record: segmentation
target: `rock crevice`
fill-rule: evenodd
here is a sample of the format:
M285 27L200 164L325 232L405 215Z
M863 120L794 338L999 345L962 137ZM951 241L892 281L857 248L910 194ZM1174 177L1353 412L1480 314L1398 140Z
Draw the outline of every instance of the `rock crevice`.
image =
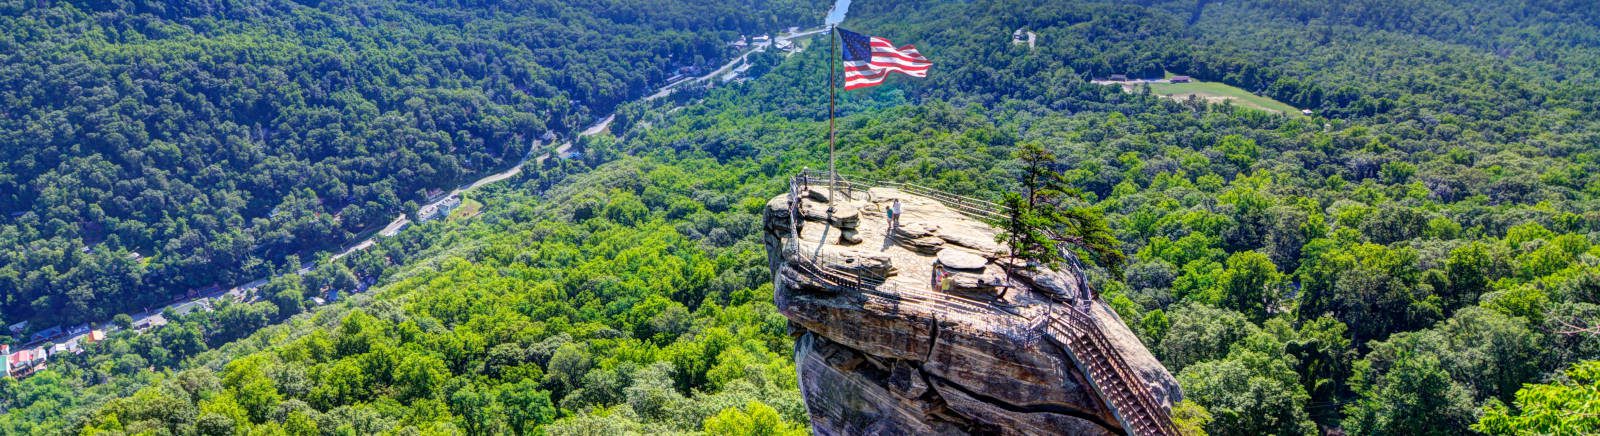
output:
M1089 317L1080 321L1103 329L1111 348L1167 409L1181 396L1175 381L1103 303L1092 297L1074 275L1051 271L1035 271L1022 278L1001 269L1005 250L995 242L995 230L934 200L890 188L834 192L836 214L843 211L848 217L828 216L826 197L802 190L772 199L765 212L765 239L774 276L777 307L790 321L796 340L795 358L813 427L818 434L1125 434L1130 432L1058 342L1049 340L1050 322L1060 316ZM897 227L888 222L883 211L898 198L903 211Z

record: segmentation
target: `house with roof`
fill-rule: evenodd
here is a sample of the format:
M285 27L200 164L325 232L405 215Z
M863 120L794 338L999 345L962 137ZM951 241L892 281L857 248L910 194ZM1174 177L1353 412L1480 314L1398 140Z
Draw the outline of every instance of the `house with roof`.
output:
M426 222L435 219L444 217L460 205L461 201L458 196L449 196L437 202L426 205L422 207L418 210L417 217L419 222Z
M76 337L75 339L56 344L51 347L49 351L49 356L57 356L63 354L79 354L83 352L80 342Z
M168 322L162 314L154 314L136 322L133 327L136 331L143 332L166 325Z
M21 377L29 375L38 370L43 368L48 355L44 347L38 347L33 349L25 349L6 355L6 375L14 377Z
M32 341L42 341L51 339L63 335L65 331L59 326L53 326L38 332L31 336Z

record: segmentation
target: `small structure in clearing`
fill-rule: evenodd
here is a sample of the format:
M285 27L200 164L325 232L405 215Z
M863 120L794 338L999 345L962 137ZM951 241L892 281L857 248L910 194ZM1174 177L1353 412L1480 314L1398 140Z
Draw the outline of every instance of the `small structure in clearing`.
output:
M1026 44L1031 49L1035 48L1036 44L1037 35L1033 32L1024 28L1018 28L1013 32L1012 39L1013 45L1017 45Z
M1188 101L1192 98L1215 104L1231 103L1236 106L1293 116L1311 115L1305 111L1269 97L1263 96L1220 82L1208 82L1195 79L1191 76L1173 75L1165 79L1129 81L1125 75L1115 74L1110 76L1108 80L1091 82L1098 84L1119 86L1123 91L1132 93L1140 91L1141 85L1148 86L1151 93L1181 102Z

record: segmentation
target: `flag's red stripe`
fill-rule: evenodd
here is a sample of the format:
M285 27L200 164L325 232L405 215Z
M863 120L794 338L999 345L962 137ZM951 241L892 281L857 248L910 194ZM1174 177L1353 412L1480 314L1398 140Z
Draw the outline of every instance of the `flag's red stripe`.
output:
M880 58L896 58L911 62L929 62L928 59L919 55L908 55L900 52L884 51L879 51L875 50L872 55L873 59Z
M881 74L877 75L868 75L849 77L846 78L846 84L864 81L879 81L884 80L887 76L887 74Z
M892 54L913 61L927 61L927 59L917 52L914 46L910 45L900 48L895 48L892 43L885 39L878 37L873 37L871 44L874 56L882 54Z
M912 61L908 61L903 59L890 57L874 57L870 63L870 64L875 66L882 65L897 65L913 67L932 65L931 62L924 61L920 62Z
M886 49L874 48L872 52L873 56L893 55L910 60L919 61L926 61L927 59L919 53L914 51L900 51L892 49Z
M847 72L866 71L874 71L890 69L897 70L925 70L931 66L928 64L913 66L908 66L900 64L881 64L875 63L868 66L848 66L843 69Z
M866 75L860 75L848 76L845 78L847 83L860 80L880 80L886 77L887 73L885 72L884 74Z
M926 77L928 68L933 64L910 44L899 48L894 47L891 41L881 37L870 37L871 57L867 62L860 61L845 63L845 91L878 85L884 82L892 71L915 77Z
M876 81L861 83L851 84L847 83L845 87L845 91L874 86L878 85L884 82L881 79Z

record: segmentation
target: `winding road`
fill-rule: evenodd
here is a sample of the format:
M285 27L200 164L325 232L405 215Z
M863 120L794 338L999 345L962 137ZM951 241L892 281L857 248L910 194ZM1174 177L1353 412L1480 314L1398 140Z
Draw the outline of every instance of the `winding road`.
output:
M155 321L164 322L163 311L168 308L181 312L202 308L209 309L209 304L205 300L227 296L242 301L250 298L254 290L268 283L274 276L267 276L224 290L218 290L174 301L164 306L148 309L131 315L135 326ZM663 86L656 92L641 99L649 101L670 95L686 84L703 83L728 73L747 61L751 54L764 51L780 40L786 41L822 33L827 28L820 26L812 29L779 35L769 42L756 44L717 69L705 75L676 81ZM551 157L564 158L570 152L573 142L568 139L541 154L539 148L544 145L536 141L531 145L529 151L518 163L506 170L485 176L472 182L458 186L442 198L449 198L519 175L530 160L539 166ZM335 260L374 246L379 239L396 235L412 222L402 213L381 229L366 231L364 235L331 257ZM85 332L81 334L30 341L14 348L19 350L38 346L47 343L66 343L80 341L89 333ZM578 136L590 136L606 131L615 118L615 114L611 114L580 132ZM315 262L305 262L295 273L302 275L309 273ZM108 321L99 323L108 331L116 330ZM848 0L841 0L840 3L848 5Z

